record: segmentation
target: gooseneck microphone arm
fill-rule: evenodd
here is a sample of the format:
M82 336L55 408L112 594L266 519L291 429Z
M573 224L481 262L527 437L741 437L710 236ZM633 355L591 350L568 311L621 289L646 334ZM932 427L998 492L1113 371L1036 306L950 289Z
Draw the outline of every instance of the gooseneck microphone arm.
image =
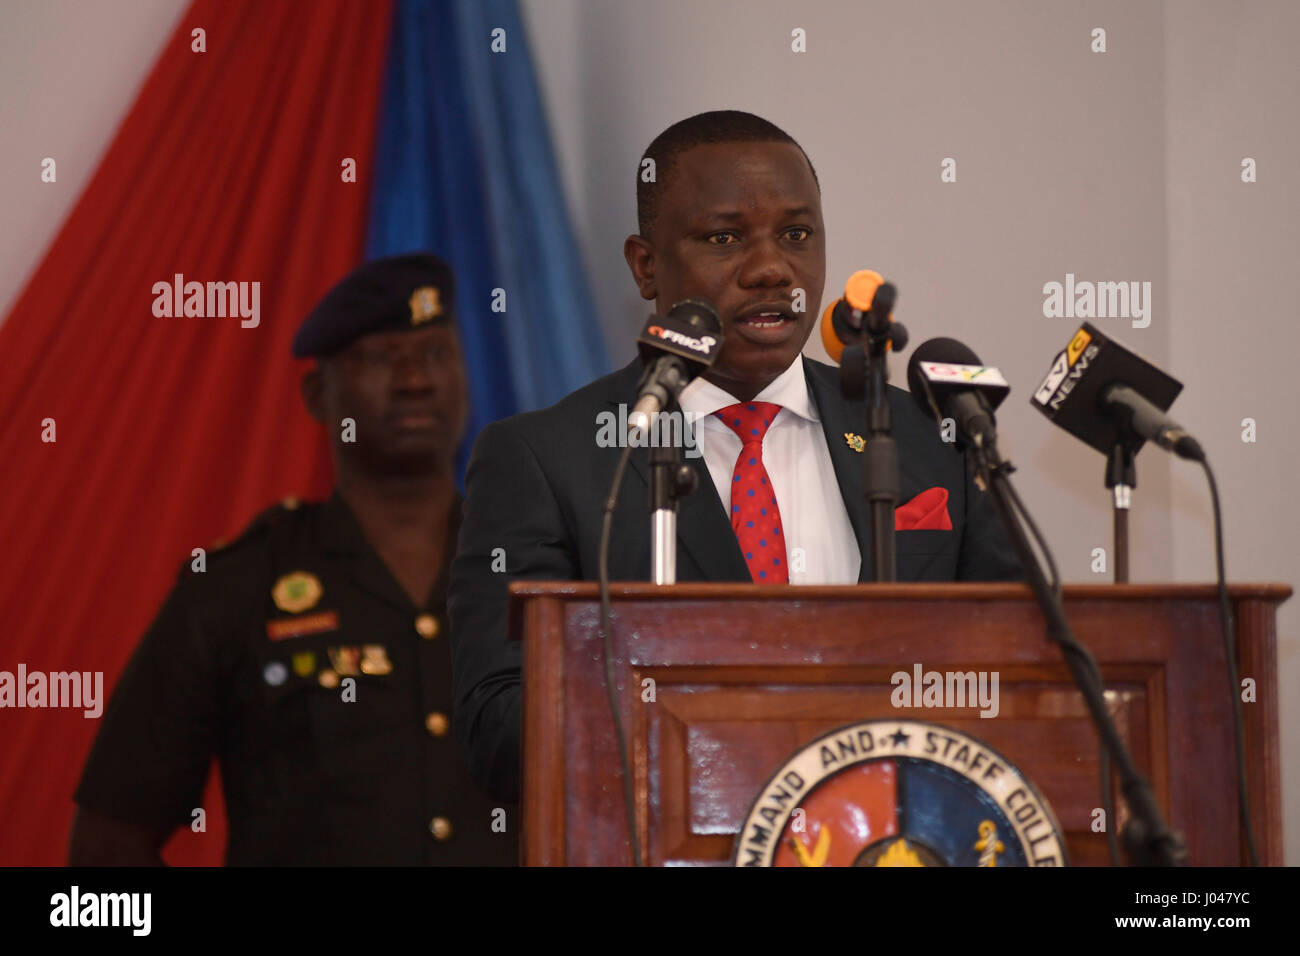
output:
M982 486L990 493L996 511L1027 576L1027 580L1046 619L1048 637L1060 646L1068 668L1080 692L1107 753L1118 769L1123 793L1133 814L1122 835L1129 864L1144 866L1180 866L1186 864L1187 848L1181 835L1169 829L1157 805L1150 783L1139 771L1116 728L1104 700L1104 684L1095 659L1074 636L1066 618L1059 592L1049 583L1025 533L1020 516L1033 524L1009 479L1013 466L1000 458L995 448L977 435L972 437L970 456ZM1046 544L1039 538L1039 545L1047 556ZM1115 822L1106 820L1107 828Z

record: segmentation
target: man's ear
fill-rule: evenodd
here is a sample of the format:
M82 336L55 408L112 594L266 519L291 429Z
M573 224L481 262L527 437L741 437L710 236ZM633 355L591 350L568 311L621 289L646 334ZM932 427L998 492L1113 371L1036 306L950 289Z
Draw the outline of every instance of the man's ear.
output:
M324 424L325 418L323 369L318 361L303 374L300 384L300 392L305 406L310 416L315 420Z
M651 242L636 234L627 236L624 246L624 255L642 298L646 300L654 300L658 297L655 275L655 255Z

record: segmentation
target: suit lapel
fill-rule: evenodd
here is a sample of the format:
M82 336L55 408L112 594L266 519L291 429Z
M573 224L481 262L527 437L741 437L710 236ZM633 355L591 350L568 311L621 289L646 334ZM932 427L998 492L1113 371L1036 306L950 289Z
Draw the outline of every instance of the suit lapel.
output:
M703 580L749 582L751 576L702 454L692 457L683 456L683 461L694 469L697 477L697 486L694 492L678 501L678 546L685 550L700 569ZM631 405L635 398L635 384L639 379L641 367L637 359L624 370L628 373L619 383L618 391L608 397L609 404L617 406L621 403ZM628 461L632 471L638 475L648 496L649 482L649 454L647 448L634 448ZM643 510L648 523L648 510Z
M865 456L850 449L845 437L846 432L866 438L865 402L859 401L847 402L841 397L837 370L824 364L811 362L805 358L805 368L819 412L842 495L858 542L861 558L859 582L871 582L874 575L869 512L865 496ZM898 389L890 389L889 396L900 467L898 505L903 505L931 486L916 468L920 456L909 452L909 441L916 437L899 431L898 402L906 400ZM899 557L898 580L905 580Z
M859 581L872 581L874 571L871 545L870 520L865 498L864 455L851 449L845 437L846 433L865 437L865 406L861 401L846 402L840 393L837 370L819 363L814 364L804 356L805 372L821 422L843 500L858 543L861 559Z
M702 571L705 580L750 582L751 576L709 470L702 455L684 460L694 468L697 476L697 487L692 493L679 501L678 540ZM648 489L648 453L643 453L640 459Z

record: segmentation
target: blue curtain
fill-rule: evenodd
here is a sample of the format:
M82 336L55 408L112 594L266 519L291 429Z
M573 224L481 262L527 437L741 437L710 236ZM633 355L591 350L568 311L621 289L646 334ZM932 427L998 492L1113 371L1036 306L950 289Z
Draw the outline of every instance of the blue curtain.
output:
M484 424L519 411L542 407L608 371L610 364L570 225L516 0L396 0L376 155L366 247L370 258L422 249L447 258L456 272L460 330L473 409L459 464L462 476L469 447ZM494 294L504 289L505 312L493 312ZM505 44L505 52L493 52L493 31L499 29L496 45Z

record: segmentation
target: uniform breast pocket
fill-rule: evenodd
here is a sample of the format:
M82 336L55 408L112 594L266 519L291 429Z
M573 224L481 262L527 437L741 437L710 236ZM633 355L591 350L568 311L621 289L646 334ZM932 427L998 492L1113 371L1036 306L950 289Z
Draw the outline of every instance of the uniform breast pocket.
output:
M327 754L361 747L373 751L378 741L391 740L394 733L404 722L402 696L389 678L366 675L341 676L338 686L329 688L319 687L309 696L308 705L313 739L319 752Z
M348 662L328 652L329 648L307 645L275 652L265 661L264 701L277 738L292 744L304 756L327 758L360 751L374 752L373 741L391 738L396 727L416 719L402 710L410 708L391 673L381 675L360 673L359 668L345 667L358 672L341 674L332 666Z

